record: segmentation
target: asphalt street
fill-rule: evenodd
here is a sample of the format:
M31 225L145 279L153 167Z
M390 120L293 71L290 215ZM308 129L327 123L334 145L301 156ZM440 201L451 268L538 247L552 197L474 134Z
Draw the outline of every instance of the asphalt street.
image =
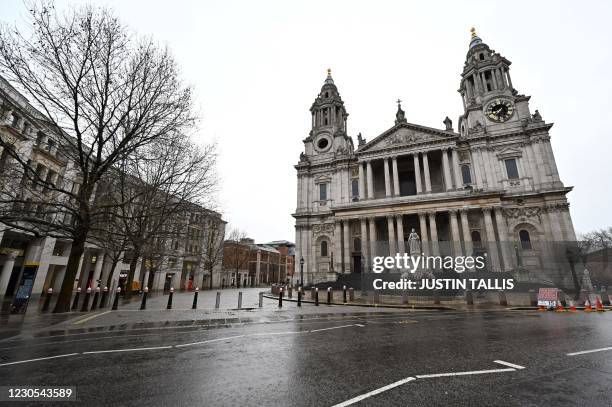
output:
M279 312L268 299L264 309L227 318L208 317L199 319L188 311L175 311L172 315L185 314L175 323L154 317L149 323L127 324L120 318L114 322L112 312L77 325L82 317L63 324L64 330L56 326L0 341L0 385L76 386L79 405L162 406L393 406L549 406L612 406L612 313L564 313L525 311L407 311L305 306L300 311L292 303ZM125 310L124 315L144 315Z

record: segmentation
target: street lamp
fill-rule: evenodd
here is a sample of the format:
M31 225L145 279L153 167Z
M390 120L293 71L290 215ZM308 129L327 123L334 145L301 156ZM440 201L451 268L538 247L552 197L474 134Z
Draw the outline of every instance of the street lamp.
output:
M305 262L303 257L301 257L300 260L300 286L303 287L303 267Z

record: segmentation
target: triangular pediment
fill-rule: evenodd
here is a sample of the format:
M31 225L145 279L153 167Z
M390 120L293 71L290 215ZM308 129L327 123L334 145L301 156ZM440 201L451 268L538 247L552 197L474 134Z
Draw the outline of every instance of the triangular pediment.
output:
M395 147L418 145L430 142L442 141L447 140L452 140L460 135L451 131L446 131L419 125L408 123L401 123L391 128L359 148L357 152L367 152L385 149Z

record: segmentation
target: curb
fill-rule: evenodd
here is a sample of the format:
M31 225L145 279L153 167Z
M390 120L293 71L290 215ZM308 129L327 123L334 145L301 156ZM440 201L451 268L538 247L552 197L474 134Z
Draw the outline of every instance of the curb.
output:
M440 306L412 305L404 306L406 305L376 304L348 303L339 303L333 302L328 305L325 301L321 302L320 300L319 304L323 306L354 306L358 307L381 308L408 309L438 310L441 311L453 311L458 310L452 307ZM273 296L269 293L262 296L265 298L270 299L278 301L278 296ZM297 300L283 297L283 302L297 302ZM314 301L310 300L306 300L302 299L302 303L314 304Z

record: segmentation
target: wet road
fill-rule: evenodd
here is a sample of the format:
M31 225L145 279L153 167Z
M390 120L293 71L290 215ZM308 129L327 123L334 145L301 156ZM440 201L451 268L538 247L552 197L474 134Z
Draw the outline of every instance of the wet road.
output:
M407 405L426 406L449 405L482 406L572 406L576 405L611 406L612 399L612 313L560 313L521 311L466 312L340 312L324 313L332 308L321 307L319 312L282 319L246 320L240 323L193 323L188 326L156 325L135 329L117 326L97 332L61 332L56 335L0 341L0 385L76 386L79 404L105 405L308 406L380 406ZM53 359L29 360L61 355Z

